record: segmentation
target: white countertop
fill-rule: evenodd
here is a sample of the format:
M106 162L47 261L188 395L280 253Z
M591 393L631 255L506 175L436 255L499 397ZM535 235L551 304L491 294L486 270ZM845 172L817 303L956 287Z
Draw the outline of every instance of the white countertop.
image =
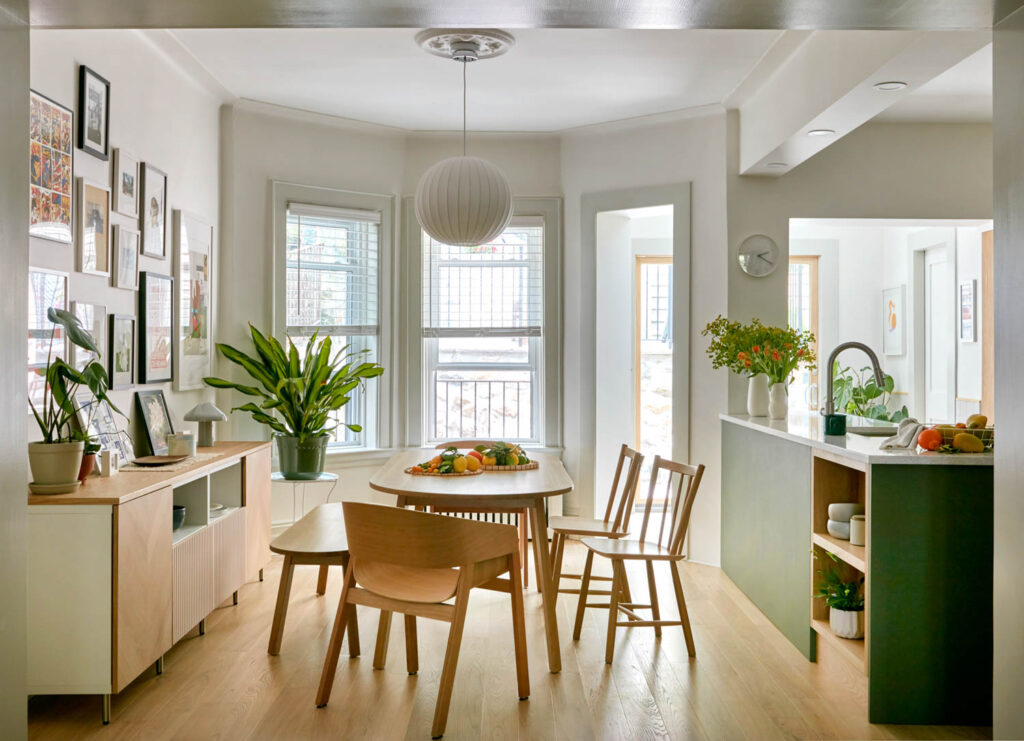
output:
M766 417L751 417L739 414L720 414L721 420L769 434L867 464L962 465L993 466L994 457L991 452L972 454L946 454L922 450L918 448L889 450L881 450L879 446L885 437L870 437L848 433L841 437L824 435L824 419L821 415L802 413L791 413L786 420L773 420ZM850 416L847 421L848 425L868 426L876 423L870 420Z

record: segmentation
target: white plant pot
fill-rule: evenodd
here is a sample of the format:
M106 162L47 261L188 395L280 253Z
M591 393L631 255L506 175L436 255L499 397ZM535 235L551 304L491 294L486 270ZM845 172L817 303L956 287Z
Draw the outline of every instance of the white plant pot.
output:
M63 484L77 481L81 465L84 449L84 441L49 444L38 442L28 444L29 461L34 483L39 484Z
M775 419L785 419L788 415L788 390L786 384L782 383L775 383L770 386L769 393L769 402L768 413L770 418Z
M767 375L759 374L750 378L748 385L747 412L750 417L764 417L768 416L769 410L769 387Z
M864 637L864 610L854 611L841 610L836 608L830 608L830 625L833 632L839 637L849 639L859 639Z

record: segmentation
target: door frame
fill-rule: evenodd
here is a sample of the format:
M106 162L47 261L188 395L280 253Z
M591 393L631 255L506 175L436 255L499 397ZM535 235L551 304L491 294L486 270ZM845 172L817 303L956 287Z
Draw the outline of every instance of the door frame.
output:
M952 290L955 294L957 283L957 240L955 227L932 227L911 234L907 237L910 254L908 297L907 303L912 313L911 336L907 341L908 363L913 375L913 390L911 394L912 414L922 420L927 418L926 391L926 328L925 324L926 280L926 252L931 248L944 247L948 250L948 258L952 273ZM955 411L957 360L959 341L955 340L953 344L953 357L952 390L954 397L953 407ZM949 317L950 331L954 339L958 337L956 310L958 303L955 299L952 303L953 309Z
M641 271L642 265L673 264L673 255L634 255L634 282L633 303L634 317L633 352L634 357L633 372L634 436L634 447L639 451L641 444L641 406L640 402L641 388L641 339L643 318L642 313L641 288Z
M789 265L804 264L808 266L809 278L810 330L815 337L812 346L814 357L819 359L818 364L810 372L811 385L815 388L816 399L814 404L811 408L812 414L815 407L821 408L821 392L819 380L820 357L819 353L820 343L819 336L820 332L819 321L820 314L819 293L819 268L821 256L817 254L809 255L790 255L788 260Z

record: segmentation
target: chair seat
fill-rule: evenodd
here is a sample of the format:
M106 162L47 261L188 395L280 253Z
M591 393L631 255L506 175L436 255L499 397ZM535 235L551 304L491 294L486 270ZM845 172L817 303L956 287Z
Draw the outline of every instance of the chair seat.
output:
M454 596L457 588L459 573L457 569L436 569L373 562L356 565L355 575L356 583L361 587L373 593L390 598L409 602L433 604L444 602Z
M605 538L620 538L628 535L628 531L616 531L613 524L602 520L565 516L551 516L548 521L548 529L566 534L583 535L598 535Z
M612 559L655 560L682 560L682 554L673 554L671 550L655 543L635 540L600 538L584 538L580 541L590 550L599 555Z
M282 555L303 556L338 556L347 555L348 549L342 503L325 503L314 508L272 541L269 547L271 551Z

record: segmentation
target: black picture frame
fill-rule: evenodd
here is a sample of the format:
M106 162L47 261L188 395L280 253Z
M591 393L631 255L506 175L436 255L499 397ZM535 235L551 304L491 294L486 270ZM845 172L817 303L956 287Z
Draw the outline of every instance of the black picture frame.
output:
M104 161L109 160L110 149L109 136L110 96L110 82L86 65L79 65L78 98L78 148ZM97 101L90 96L91 81L103 88L103 101ZM98 148L92 144L94 136L102 131L102 146ZM93 119L98 115L97 105L101 108L103 121L99 122Z
M168 450L166 435L174 432L174 426L166 404L163 391L159 389L146 389L137 391L135 396L136 406L149 448L152 455L166 455Z
M136 345L135 338L136 320L135 316L130 315L110 314L108 330L108 351L107 355L109 388L114 389L131 388L135 383L135 359ZM130 323L129 333L131 338L128 350L130 356L126 363L117 364L117 344L121 337L118 332L119 323ZM116 370L120 367L128 368L126 370Z
M140 384L167 382L173 381L174 373L175 328L174 323L174 280L173 276L147 271L140 271L138 297L138 378Z

